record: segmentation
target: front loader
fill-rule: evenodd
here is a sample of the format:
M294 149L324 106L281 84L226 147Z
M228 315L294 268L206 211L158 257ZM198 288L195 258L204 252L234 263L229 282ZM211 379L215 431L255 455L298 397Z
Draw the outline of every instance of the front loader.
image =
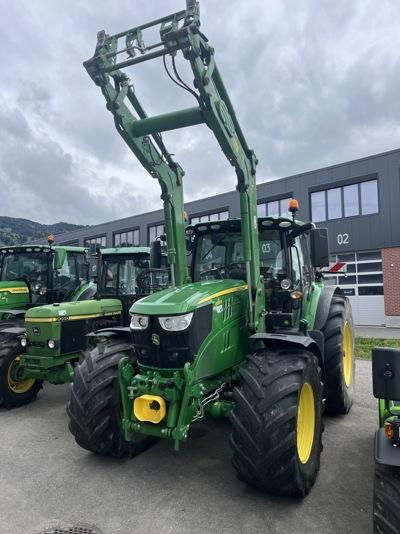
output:
M229 417L232 424L232 463L241 481L270 493L304 497L315 482L320 463L323 406L332 413L348 413L353 401L354 368L353 329L350 305L338 287L326 285L320 268L329 264L327 231L296 220L298 204L292 199L287 217L257 217L256 176L257 158L247 144L216 63L215 52L200 29L199 2L187 1L185 10L112 36L99 32L94 56L83 65L103 94L117 130L150 175L159 182L164 209L168 259L172 274L172 287L139 300L130 308L132 342L123 349L111 339L88 352L76 367L67 408L70 429L80 447L99 454L134 456L158 439L171 439L176 450L189 439L192 426L210 416ZM204 124L212 130L221 150L235 170L240 201L240 218L199 223L185 227L183 197L184 171L165 148L162 132ZM194 96L195 107L149 117L139 102L139 87L124 71L159 58L172 79ZM192 87L181 77L177 61L189 62L194 79ZM145 32L158 26L160 39L154 44L147 44Z
M50 305L37 306L26 311L24 319L19 325L4 329L2 333L7 339L0 348L0 358L2 369L0 388L1 405L9 408L23 405L30 401L42 386L44 381L54 384L61 384L69 382L73 379L74 366L78 361L83 351L89 347L93 348L99 336L106 339L112 329L113 333L118 332L119 337L129 338L129 309L136 300L162 287L166 287L170 276L160 269L155 272L150 269L150 249L146 247L124 247L99 250L97 260L97 284L91 284L91 299L76 301L57 300ZM89 334L94 331L98 332L95 338Z

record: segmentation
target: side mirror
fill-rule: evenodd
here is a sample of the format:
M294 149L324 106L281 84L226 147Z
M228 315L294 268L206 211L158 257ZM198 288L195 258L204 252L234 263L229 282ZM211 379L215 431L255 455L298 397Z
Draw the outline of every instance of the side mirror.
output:
M372 369L373 391L373 397L388 400L400 400L400 350L387 347L373 347L372 352Z
M327 228L313 228L310 232L310 247L311 263L313 267L325 267L329 266L329 250L328 233Z
M150 267L153 268L157 269L161 268L162 259L161 250L161 243L158 239L157 241L153 241L151 244L150 253Z

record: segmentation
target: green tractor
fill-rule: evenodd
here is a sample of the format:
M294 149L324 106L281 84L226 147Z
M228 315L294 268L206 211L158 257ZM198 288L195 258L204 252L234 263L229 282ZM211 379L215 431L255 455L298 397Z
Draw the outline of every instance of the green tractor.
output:
M93 331L117 326L122 335L129 336L129 309L136 300L160 287L167 287L162 278L170 278L160 271L155 275L149 268L150 249L146 247L126 247L98 250L97 273L97 284L90 284L90 300L54 299L52 305L37 306L26 311L24 321L20 321L11 328L6 328L1 331L3 336L7 336L0 348L1 374L0 391L1 405L8 408L24 405L36 396L44 381L55 384L70 382L73 376L73 368L84 350L89 346L93 347L96 338L85 336Z
M36 396L42 384L34 380L17 381L15 373L20 363L21 348L19 333L24 331L24 319L28 311L40 306L56 302L61 303L72 301L86 301L94 296L97 287L89 280L89 264L87 256L88 250L80 247L55 246L53 236L49 236L47 245L32 245L1 247L0 252L1 273L0 278L0 406L6 407L14 405L14 401L26 403Z
M176 451L189 438L193 425L209 417L229 417L232 424L231 444L233 466L240 480L269 493L296 496L306 496L316 479L322 450L323 412L348 413L353 401L354 369L354 344L351 308L339 287L325 284L321 268L329 264L327 231L296 220L297 203L292 200L287 217L257 217L256 176L257 158L246 142L215 61L215 53L200 29L199 4L188 0L185 10L112 36L99 31L95 55L83 65L102 92L118 132L151 176L160 182L164 211L168 260L173 274L171 287L135 302L131 309L131 342L122 344L112 338L88 351L76 367L67 407L70 429L81 448L100 454L133 456L160 438L172 440ZM212 130L224 154L236 172L241 218L197 223L184 227L183 171L163 145L162 132L204 123ZM138 88L122 69L159 57L173 69L168 74L195 97L195 107L148 118L138 99ZM194 76L193 89L186 84L176 63L181 51ZM144 32L159 25L160 38L155 45L145 44Z
M375 434L375 474L373 498L373 515L374 533L381 534L394 534L399 532L400 524L400 382L400 350L386 347L373 347L372 354L373 389L374 396L379 399L379 428Z

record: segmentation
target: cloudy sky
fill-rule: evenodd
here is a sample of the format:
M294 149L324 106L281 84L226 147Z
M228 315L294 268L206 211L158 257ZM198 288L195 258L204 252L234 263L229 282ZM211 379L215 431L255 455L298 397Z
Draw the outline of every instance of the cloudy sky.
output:
M400 148L400 6L397 0L200 0L202 30L216 51L216 60L248 143L259 159L258 183ZM81 63L93 56L97 32L103 29L111 35L185 8L186 0L0 0L1 61L0 160L1 215L25 218L47 224L61 221L78 224L97 224L161 208L158 183L145 172L114 129L112 115L106 110L104 97L88 76ZM163 135L166 146L185 170L185 200L192 200L234 190L236 176L205 125ZM168 80L160 59L127 70L148 116L194 106L195 101ZM181 74L190 85L192 78L183 64Z

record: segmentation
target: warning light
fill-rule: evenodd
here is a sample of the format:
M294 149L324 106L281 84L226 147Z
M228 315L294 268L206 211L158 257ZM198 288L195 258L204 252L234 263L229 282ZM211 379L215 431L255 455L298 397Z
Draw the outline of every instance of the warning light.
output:
M186 225L189 221L189 218L187 213L188 212L184 211L184 221Z
M299 204L297 200L293 199L292 198L289 202L288 207L289 212L293 214L294 215L299 209Z
M54 244L54 237L53 235L49 235L47 239L48 243L51 245L53 242Z

